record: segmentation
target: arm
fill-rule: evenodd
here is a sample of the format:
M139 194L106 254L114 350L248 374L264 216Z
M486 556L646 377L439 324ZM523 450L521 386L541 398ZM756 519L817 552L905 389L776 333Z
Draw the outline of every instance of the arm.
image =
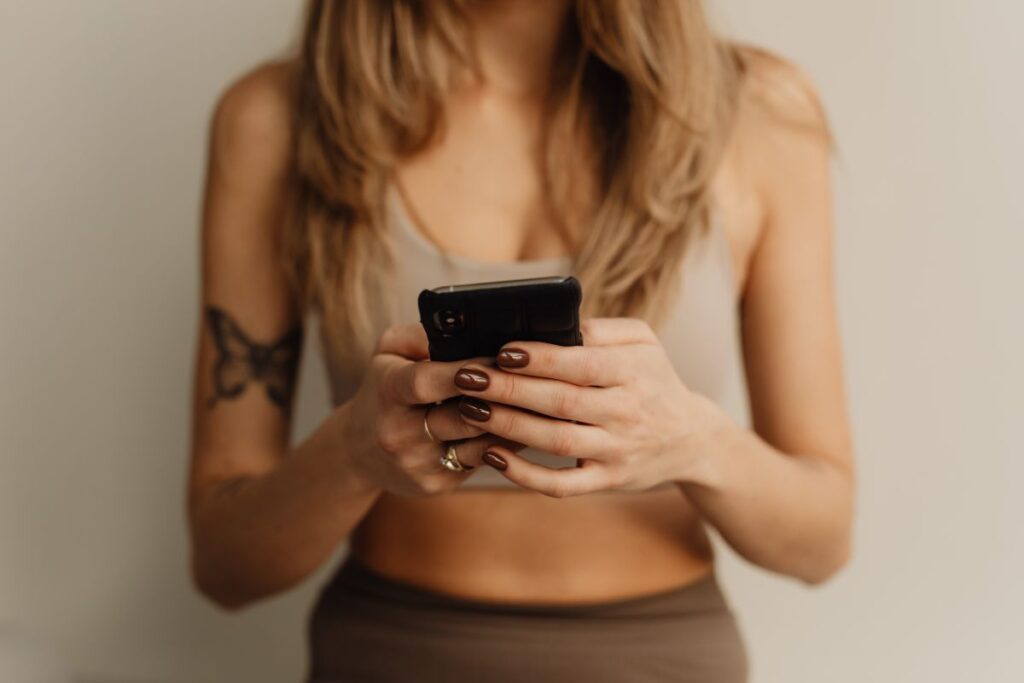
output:
M471 371L490 375L487 389L473 391L468 383L462 393L494 402L486 428L491 433L560 455L584 458L584 467L553 472L495 447L505 476L523 486L558 497L605 489L641 490L672 481L736 551L761 566L812 582L821 582L840 568L849 556L853 501L852 452L844 402L832 281L829 146L822 121L800 106L786 121L767 108L756 109L741 122L738 144L744 151L743 168L751 177L764 208L743 301L743 335L754 430L740 429L713 403L688 390L679 380L653 332L642 322L621 319L588 321L584 336L589 346L567 349L532 343L513 344L523 355L498 360L501 372L471 365ZM534 413L582 422L577 424L540 417Z
M846 415L834 290L832 247L833 215L830 186L831 143L813 89L792 67L765 56L756 68L769 72L751 76L774 87L747 108L738 143L747 145L745 166L760 196L762 224L750 262L742 305L743 345L754 431L727 428L706 438L701 463L681 484L688 497L738 552L759 565L815 582L828 577L846 562L850 552L854 494L854 471L850 431Z
M189 512L193 543L193 574L200 589L219 604L232 607L291 585L318 567L372 505L378 492L347 468L338 442L345 413L335 411L311 437L290 452L288 448L292 395L302 330L284 275L277 246L290 153L285 73L277 66L255 72L232 87L221 100L212 123L202 235L202 315L195 371L193 451L189 490ZM266 380L251 378L245 342L279 349ZM267 390L269 377L277 378L275 399Z
M441 447L426 437L424 407L456 395L452 379L458 365L427 362L427 340L420 324L397 326L382 333L356 395L332 412L309 438L295 448L288 448L293 387L302 330L277 250L291 153L286 71L272 66L249 75L225 93L213 120L202 234L203 315L195 371L193 449L188 494L193 576L200 590L223 607L237 607L288 588L318 568L358 524L382 493L418 496L450 492L469 475L444 471L439 462ZM485 445L480 430L461 421L453 404L430 409L429 430L439 441L461 441L458 456L467 465L478 464Z

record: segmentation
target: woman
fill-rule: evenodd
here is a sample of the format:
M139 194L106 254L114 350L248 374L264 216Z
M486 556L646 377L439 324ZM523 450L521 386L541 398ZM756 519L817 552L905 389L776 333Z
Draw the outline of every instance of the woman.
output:
M715 528L738 553L762 567L816 584L834 574L849 555L853 481L832 290L829 137L812 89L793 67L773 57L726 43L712 35L698 0L312 1L298 57L257 69L226 90L214 116L203 233L204 322L198 348L190 506L195 579L202 592L224 607L238 607L296 585L349 539L351 554L323 591L311 621L311 680L741 681L746 658L738 630L716 582L705 524ZM571 273L584 283L585 346L572 349L514 342L492 361L429 362L414 299L427 286ZM289 416L303 317L318 316L336 407L311 436L289 449ZM744 366L752 429L744 426ZM441 463L452 444L455 462Z

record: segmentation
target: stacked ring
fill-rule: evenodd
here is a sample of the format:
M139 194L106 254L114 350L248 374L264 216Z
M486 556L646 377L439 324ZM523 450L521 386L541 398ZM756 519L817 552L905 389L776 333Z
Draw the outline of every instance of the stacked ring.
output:
M431 409L435 406L430 406L425 409L423 420L423 429L426 435L431 442L445 446L444 453L439 457L439 462L446 470L454 472L461 472L469 470L473 468L464 465L458 458L455 443L443 443L434 436L429 427L428 419Z
M430 429L428 422L428 419L431 409L435 406L431 405L425 409L423 420L423 428L426 435L431 442L439 444L442 442L435 438Z
M462 472L468 469L458 458L456 450L456 445L453 443L448 443L445 452L440 459L440 464L446 469L453 472Z

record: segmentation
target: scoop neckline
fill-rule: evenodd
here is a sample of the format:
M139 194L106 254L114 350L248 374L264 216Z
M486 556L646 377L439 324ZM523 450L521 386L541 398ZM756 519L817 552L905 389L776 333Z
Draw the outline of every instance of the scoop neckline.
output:
M466 269L493 271L497 270L510 271L531 271L539 269L566 269L572 265L572 258L567 256L509 261L489 261L447 252L426 237L417 227L408 212L404 199L396 188L390 187L388 197L395 223L400 231L421 250L445 261Z

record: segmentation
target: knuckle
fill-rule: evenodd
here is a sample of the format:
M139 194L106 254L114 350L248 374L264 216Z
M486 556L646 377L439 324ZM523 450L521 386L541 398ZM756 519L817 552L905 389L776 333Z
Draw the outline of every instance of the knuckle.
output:
M519 378L514 373L507 373L502 376L502 381L498 383L497 393L499 402L504 402L509 403L514 402L520 391Z
M519 431L521 426L521 416L516 410L505 410L501 413L505 416L495 421L503 433L510 436L516 435Z
M377 446L382 450L390 454L395 454L400 452L405 445L405 440L400 426L396 420L381 416L377 421L374 435Z
M554 482L547 488L546 494L550 497L558 499L568 497L571 493L568 487L562 482Z
M414 449L404 448L394 453L394 461L400 469L410 474L414 473L418 470L422 468L422 464L421 459Z
M375 433L375 440L378 447L383 451L390 454L398 453L401 449L401 441L396 432L382 427L378 427Z
M427 496L434 495L436 491L435 492L436 482L432 479L426 478L417 480L417 489L421 495Z
M580 366L579 370L581 382L584 386L590 386L596 383L598 367L597 358L597 352L593 349L587 349L585 348L581 350L579 362Z
M388 347L389 343L393 341L398 335L398 324L391 324L381 334L379 340L379 347Z
M447 492L452 489L454 482L454 478L435 476L430 476L419 480L419 488L424 495L431 496L441 494Z
M556 392L554 398L554 411L557 416L571 416L575 415L579 407L579 395L576 391L567 388Z
M387 358L378 351L371 356L370 363L370 369L379 373L383 372L387 365Z
M403 336L403 326L400 324L392 324L385 329L379 336L374 351L378 354L392 352L398 345Z
M567 457L575 453L576 444L576 440L569 430L557 430L554 436L552 443L552 454L559 456Z

